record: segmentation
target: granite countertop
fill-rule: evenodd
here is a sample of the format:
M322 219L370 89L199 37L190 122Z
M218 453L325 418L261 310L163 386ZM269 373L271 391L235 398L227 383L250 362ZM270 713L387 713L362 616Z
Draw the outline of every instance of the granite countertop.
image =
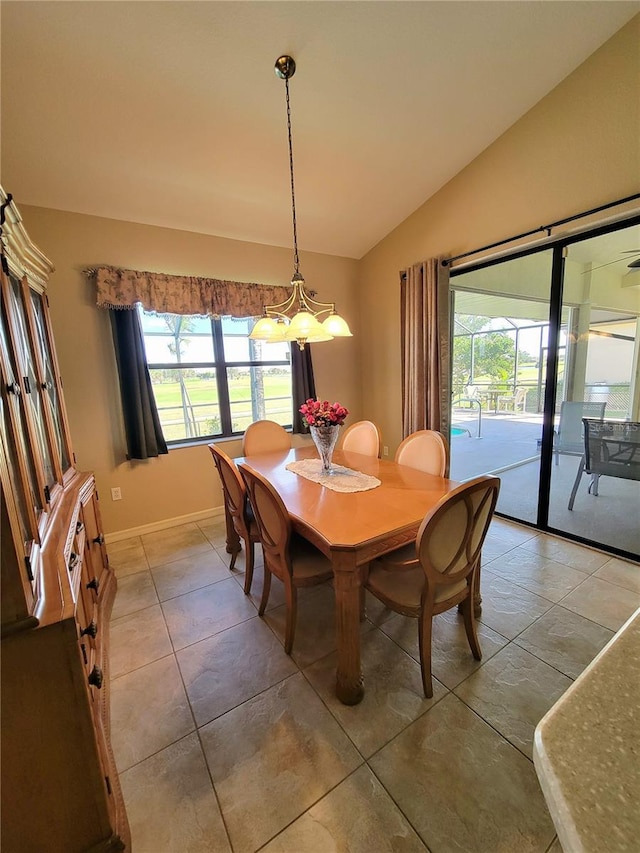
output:
M541 720L535 730L533 754L535 768L564 853L637 853L640 849L640 608L625 624Z

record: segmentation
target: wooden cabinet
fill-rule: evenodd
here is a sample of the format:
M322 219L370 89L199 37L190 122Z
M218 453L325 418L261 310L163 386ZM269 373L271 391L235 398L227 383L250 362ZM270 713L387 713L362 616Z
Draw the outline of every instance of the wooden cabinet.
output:
M130 849L128 824L110 743L108 680L108 624L116 586L107 558L94 477L76 470L49 316L46 283L53 266L28 238L16 208L0 187L2 210L2 266L0 288L0 503L2 669L1 674L2 825L0 845L3 853L105 853Z

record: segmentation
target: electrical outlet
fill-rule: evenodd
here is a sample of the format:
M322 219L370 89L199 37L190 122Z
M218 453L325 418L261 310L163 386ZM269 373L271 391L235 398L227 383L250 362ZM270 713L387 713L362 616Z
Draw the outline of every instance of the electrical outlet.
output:
M384 457L388 457L388 454L389 450L388 446L384 446L383 449L383 455Z
M119 487L113 487L111 490L112 501L117 501L122 499L121 488Z

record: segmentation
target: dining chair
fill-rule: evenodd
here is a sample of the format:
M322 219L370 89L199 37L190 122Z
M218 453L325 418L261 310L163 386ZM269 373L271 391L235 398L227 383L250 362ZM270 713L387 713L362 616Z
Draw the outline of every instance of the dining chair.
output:
M242 452L245 457L256 454L282 451L291 449L291 436L280 424L269 420L259 420L250 424L245 431L242 440Z
M482 476L462 484L443 498L423 519L415 542L371 562L364 587L394 612L419 619L419 647L424 693L427 698L433 697L431 662L432 630L433 616L460 604L467 637L474 659L481 660L481 650L475 626L473 599L478 580L481 550L496 505L500 484L499 478Z
M373 457L379 457L381 441L380 432L376 424L371 421L366 420L362 420L351 425L346 429L342 437L341 448L344 451L349 451Z
M396 451L395 460L397 464L408 466L443 478L446 474L448 463L448 444L445 438L440 432L432 430L418 430L403 440Z
M284 649L287 654L291 653L296 629L297 609L297 588L321 584L333 577L332 563L316 547L293 531L289 514L281 498L268 481L246 464L240 463L239 469L246 485L250 502L253 507L264 554L264 584L258 614L263 617L269 598L272 574L284 583L286 602L286 620Z
M208 445L221 481L227 522L232 524L237 537L231 537L231 554L230 571L234 568L237 557L241 549L240 540L244 541L245 555L245 571L244 592L248 595L251 589L254 567L254 543L260 541L259 531L252 508L248 501L246 487L233 460L215 444Z

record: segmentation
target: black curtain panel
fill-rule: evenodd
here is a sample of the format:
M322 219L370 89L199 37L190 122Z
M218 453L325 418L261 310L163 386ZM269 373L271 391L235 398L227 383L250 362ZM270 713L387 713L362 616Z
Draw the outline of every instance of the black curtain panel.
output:
M122 404L127 443L128 459L145 459L169 453L163 434L152 388L150 376L146 361L142 331L137 310L109 310L110 314L119 374Z
M307 399L316 397L316 393L310 345L306 345L304 349L300 350L298 344L294 342L291 346L292 376L293 418L293 433L300 433L308 431L303 427L302 417L299 413L299 408Z

